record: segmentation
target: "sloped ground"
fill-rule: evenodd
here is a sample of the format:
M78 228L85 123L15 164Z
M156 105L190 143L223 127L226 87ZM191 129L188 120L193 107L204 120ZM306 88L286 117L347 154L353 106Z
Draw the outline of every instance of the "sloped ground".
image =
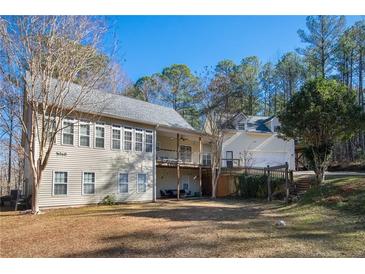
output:
M349 179L336 179L328 182L320 189L312 189L300 203L287 206L278 201L270 204L263 201L219 200L162 201L154 204L134 204L110 206L93 206L78 208L50 210L39 216L21 215L10 212L0 212L0 257L365 257L365 221L364 217L365 197L365 180L354 177ZM276 220L284 220L288 225L283 228L275 228Z

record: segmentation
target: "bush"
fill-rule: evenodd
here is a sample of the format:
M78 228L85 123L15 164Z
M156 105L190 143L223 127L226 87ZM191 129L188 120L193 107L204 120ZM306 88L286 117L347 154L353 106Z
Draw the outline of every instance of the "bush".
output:
M246 175L244 174L238 177L238 183L236 184L239 196L245 198L267 198L268 194L267 187L267 175ZM273 178L271 180L271 188L273 196L274 197L280 198L284 197L285 193L285 182L283 179Z
M116 204L116 197L113 195L108 195L104 197L100 204L105 205L112 205Z

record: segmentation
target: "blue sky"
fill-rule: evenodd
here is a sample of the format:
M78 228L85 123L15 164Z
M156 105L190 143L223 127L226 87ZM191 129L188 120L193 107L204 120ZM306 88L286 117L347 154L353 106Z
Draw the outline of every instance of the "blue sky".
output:
M144 75L150 75L161 70L165 67L175 63L185 63L194 71L200 71L206 66L214 66L219 60L230 59L238 63L244 56L257 55L262 62L275 61L284 53L303 46L297 34L299 28L305 28L305 16L109 16L108 21L112 29L107 39L112 37L112 31L119 42L118 58L123 59L123 69L133 81ZM356 16L346 16L348 26L364 17Z

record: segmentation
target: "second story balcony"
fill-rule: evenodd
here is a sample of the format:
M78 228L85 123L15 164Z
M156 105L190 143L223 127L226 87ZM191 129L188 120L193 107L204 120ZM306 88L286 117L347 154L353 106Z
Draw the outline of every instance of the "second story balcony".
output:
M156 157L157 163L161 165L174 166L178 164L185 166L198 166L211 167L211 153L203 153L199 154L199 152L192 152L189 148L181 150L179 160L176 150L172 150L160 148L156 153Z

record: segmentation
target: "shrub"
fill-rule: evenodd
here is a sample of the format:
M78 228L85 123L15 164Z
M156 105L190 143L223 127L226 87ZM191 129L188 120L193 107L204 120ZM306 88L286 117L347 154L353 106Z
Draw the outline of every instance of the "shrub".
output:
M267 175L246 175L244 174L238 177L238 183L236 183L238 195L244 198L267 198L268 193L267 188ZM285 180L276 178L271 178L271 188L273 196L280 198L284 197L285 193Z
M100 204L105 205L112 205L116 204L116 197L113 195L108 195L104 197Z

